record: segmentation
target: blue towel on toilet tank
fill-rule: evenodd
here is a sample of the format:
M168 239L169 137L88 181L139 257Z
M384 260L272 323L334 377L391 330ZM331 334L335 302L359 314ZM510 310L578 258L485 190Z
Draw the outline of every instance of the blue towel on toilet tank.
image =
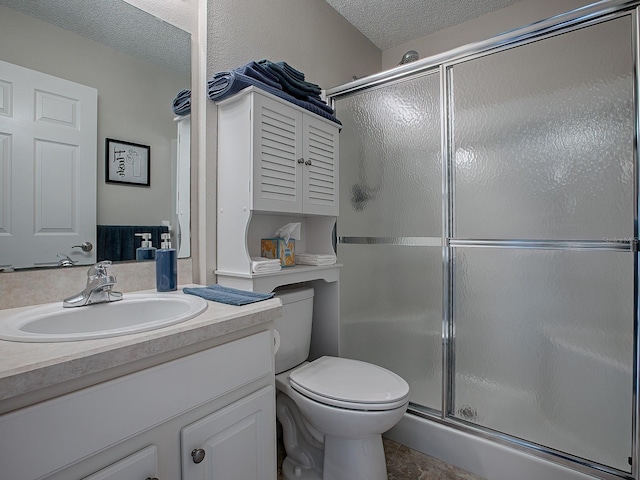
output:
M187 287L183 288L183 293L199 296L208 300L238 306L244 305L272 298L276 294L272 293L266 294L235 289L215 284L205 287Z

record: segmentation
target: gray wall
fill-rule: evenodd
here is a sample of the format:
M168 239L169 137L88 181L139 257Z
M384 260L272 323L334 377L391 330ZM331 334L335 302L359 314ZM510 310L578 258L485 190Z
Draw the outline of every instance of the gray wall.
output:
M457 47L484 40L513 29L523 26L593 3L593 0L524 0L515 4L477 18L423 37L418 38L386 50L382 52L382 69L386 70L397 66L404 53L410 50L416 50L419 54L421 59L450 50Z
M97 220L99 224L160 224L162 220L172 220L172 191L171 140L176 138L177 129L171 109L171 101L179 90L190 85L190 75L171 72L149 63L144 62L62 29L4 7L0 7L0 43L2 47L1 60L96 88L98 92L98 201ZM139 143L151 146L151 188L114 185L107 185L104 180L104 143L106 137Z
M360 77L380 71L381 51L375 46L325 2L318 0L249 0L241 2L230 0L209 0L208 5L208 44L207 73L208 79L217 71L232 69L253 60L267 58L273 61L283 60L305 73L308 80L326 89L350 81L354 75ZM200 206L201 214L206 215L206 232L200 237L204 239L199 246L199 253L205 256L206 282L212 284L215 265L216 211L216 110L213 103L207 99L207 134L206 195L199 196L206 199L206 205Z

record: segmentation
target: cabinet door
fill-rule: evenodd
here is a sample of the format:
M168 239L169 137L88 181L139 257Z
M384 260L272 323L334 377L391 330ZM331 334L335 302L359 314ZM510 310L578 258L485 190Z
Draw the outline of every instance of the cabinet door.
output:
M297 161L302 158L302 112L260 95L254 95L253 142L253 175L251 188L253 192L253 210L298 213L302 213L302 164Z
M156 477L157 473L157 450L155 446L151 445L138 452L119 461L83 479L84 480L148 480Z
M303 212L310 214L328 215L337 216L338 212L338 128L314 117L304 114L303 129L303 157L305 161L303 168Z
M276 473L275 454L275 392L273 386L268 386L182 429L181 434L182 480L275 480Z

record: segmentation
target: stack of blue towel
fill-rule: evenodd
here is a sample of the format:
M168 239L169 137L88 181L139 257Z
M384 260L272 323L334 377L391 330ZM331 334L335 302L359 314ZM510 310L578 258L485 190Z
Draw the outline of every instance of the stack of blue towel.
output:
M191 110L191 89L184 89L179 92L173 101L172 108L173 112L177 115L182 116L190 114Z
M341 125L340 121L335 117L333 109L320 98L320 86L306 81L304 74L284 62L272 62L268 60L261 60L258 62L252 61L231 71L218 72L208 82L208 95L211 100L221 100L237 93L245 88L253 85Z
M252 61L233 70L218 72L208 81L208 95L210 99L216 101L229 97L250 86L254 86L308 110L341 125L341 123L335 116L334 110L321 99L320 94L321 90L319 86L305 80L305 75L285 62L272 62L265 59L258 62ZM182 90L173 101L173 112L179 115L184 115L190 112L190 91Z

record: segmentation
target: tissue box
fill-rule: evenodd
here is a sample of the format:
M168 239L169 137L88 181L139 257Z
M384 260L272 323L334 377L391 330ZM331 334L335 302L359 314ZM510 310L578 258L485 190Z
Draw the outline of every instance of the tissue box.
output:
M261 256L266 258L273 259L280 258L282 268L283 267L295 266L295 239L290 239L286 245L284 239L280 238L268 238L266 239L261 239Z

